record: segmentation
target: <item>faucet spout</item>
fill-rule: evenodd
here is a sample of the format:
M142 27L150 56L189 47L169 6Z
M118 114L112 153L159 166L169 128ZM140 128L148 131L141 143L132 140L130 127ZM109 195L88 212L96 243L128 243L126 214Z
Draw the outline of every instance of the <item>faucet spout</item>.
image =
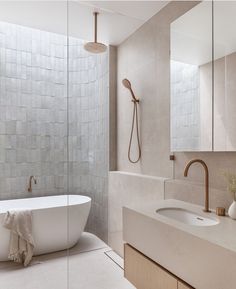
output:
M30 176L29 180L28 191L28 192L32 192L32 179L34 182L34 184L37 184L37 180L36 180L35 176Z
M190 167L193 163L199 163L203 166L205 173L205 207L203 211L206 212L212 212L209 209L209 173L208 168L206 164L203 160L199 159L192 159L186 166L184 172L184 176L186 177L188 176L188 172Z

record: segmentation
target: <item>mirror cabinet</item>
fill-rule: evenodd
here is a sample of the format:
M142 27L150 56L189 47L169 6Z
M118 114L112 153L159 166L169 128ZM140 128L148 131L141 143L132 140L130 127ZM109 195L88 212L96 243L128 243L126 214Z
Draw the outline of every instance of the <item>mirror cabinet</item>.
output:
M171 79L170 83L171 87L171 148L172 152L183 151L236 151L236 36L234 29L236 22L236 2L232 1L204 1L199 4L179 18L171 24Z

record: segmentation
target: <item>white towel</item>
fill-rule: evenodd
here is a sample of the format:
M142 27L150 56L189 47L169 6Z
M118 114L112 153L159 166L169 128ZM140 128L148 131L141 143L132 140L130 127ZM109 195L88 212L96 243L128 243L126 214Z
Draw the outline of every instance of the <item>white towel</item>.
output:
M33 254L34 246L34 241L32 233L32 214L30 210L10 210L5 214L3 222L3 226L11 231L10 237L9 252L8 258L13 261L24 264L26 267L30 262L32 258Z

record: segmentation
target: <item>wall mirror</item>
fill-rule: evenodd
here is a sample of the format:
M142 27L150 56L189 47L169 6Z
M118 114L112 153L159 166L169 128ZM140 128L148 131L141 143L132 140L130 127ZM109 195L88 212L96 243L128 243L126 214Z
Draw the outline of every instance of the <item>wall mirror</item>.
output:
M171 151L213 151L213 99L212 95L213 89L213 67L212 62L213 58L212 39L212 1L205 1L197 5L192 9L171 24Z
M236 2L232 1L205 1L197 5L192 9L172 23L171 28L171 147L172 151L236 151L236 35L234 31L236 24Z
M236 1L215 1L214 4L214 76L214 151L236 151L236 36L235 32L236 20Z

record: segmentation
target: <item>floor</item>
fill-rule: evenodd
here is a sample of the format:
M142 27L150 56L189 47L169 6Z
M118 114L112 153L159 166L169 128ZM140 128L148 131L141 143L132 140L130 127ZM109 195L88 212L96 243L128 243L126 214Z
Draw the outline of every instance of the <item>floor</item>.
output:
M69 258L66 251L35 257L30 266L26 268L24 268L20 265L9 262L0 262L0 289L135 289L123 276L122 261L107 245L95 236L85 232L76 246L70 250ZM69 274L67 274L67 268L69 268Z

